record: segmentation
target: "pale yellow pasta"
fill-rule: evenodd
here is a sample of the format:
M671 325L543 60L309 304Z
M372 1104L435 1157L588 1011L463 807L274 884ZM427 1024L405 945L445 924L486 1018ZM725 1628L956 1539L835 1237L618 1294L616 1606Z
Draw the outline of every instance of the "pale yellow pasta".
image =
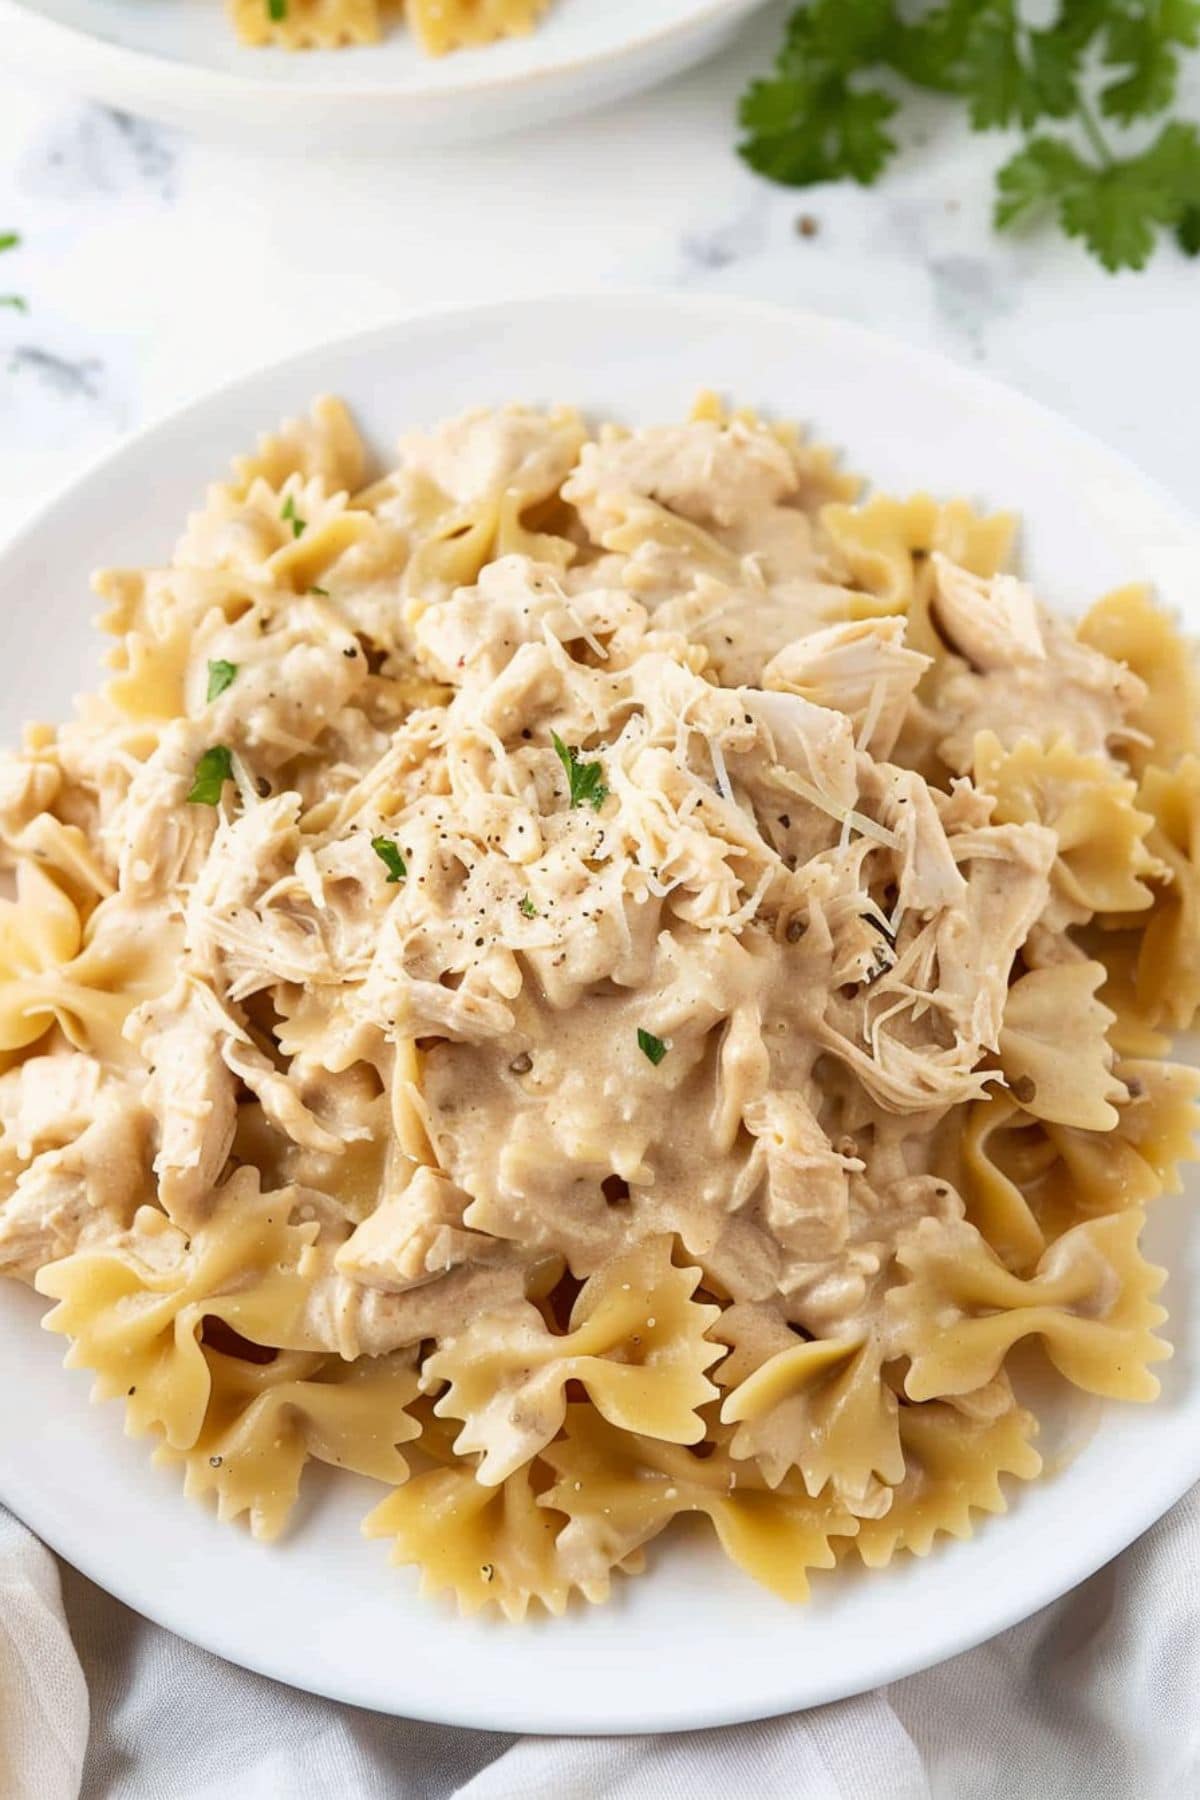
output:
M1128 756L1132 768L1139 772L1149 764L1170 769L1181 755L1200 749L1200 690L1194 649L1165 611L1156 606L1147 587L1132 584L1103 597L1085 616L1079 626L1079 639L1132 670L1146 686L1145 700L1132 712L1131 723L1140 735L1129 743Z
M790 1601L853 1550L871 1568L969 1530L1039 1472L1035 1421L1009 1385L1008 1353L1031 1338L1066 1384L1125 1401L1155 1396L1161 1277L1138 1248L1144 1208L1180 1188L1200 1120L1200 1075L1161 1059L1200 1001L1200 781L1190 652L1140 589L1108 597L1076 633L1005 567L1015 523L955 499L866 499L823 446L705 395L686 425L592 427L572 408L478 410L399 438L392 467L376 468L345 407L329 398L260 439L188 520L169 565L100 575L110 672L69 724L31 727L0 773L0 1116L0 1269L56 1302L44 1321L196 1497L265 1538L284 1529L311 1461L386 1484L364 1528L464 1612L561 1613L575 1595L597 1603L677 1518L698 1515L746 1573ZM376 11L295 1L246 29L298 44L369 36ZM433 49L532 20L538 8L409 7Z
M1137 1247L1144 1216L1135 1208L1074 1226L1053 1244L1028 1280L1009 1273L973 1228L963 1221L949 1237L924 1221L896 1253L908 1279L889 1294L890 1347L911 1361L904 1389L914 1401L969 1393L994 1379L1012 1345L1026 1336L1039 1336L1055 1367L1072 1382L1090 1392L1120 1399L1154 1399L1159 1384L1146 1365L1170 1356L1170 1346L1152 1334L1167 1315L1153 1300L1166 1275L1145 1262Z
M1011 514L981 516L960 500L942 504L925 493L901 501L879 496L858 507L831 503L821 514L821 526L828 537L834 562L841 565L851 584L876 597L880 611L903 611L915 598L922 561L938 551L975 575L988 576L1005 567L1017 523Z
M439 55L453 50L485 45L507 36L522 35L531 31L548 8L551 0L406 0L406 9L413 29L423 47L432 54Z
M559 1478L544 1496L544 1504L567 1513L570 1522L558 1538L558 1552L572 1580L594 1581L660 1533L677 1516L695 1513L708 1519L725 1553L752 1577L785 1599L802 1600L808 1596L808 1570L833 1568L836 1558L833 1540L854 1536L859 1522L832 1499L813 1500L803 1491L769 1487L752 1463L734 1463L719 1447L701 1460L688 1450L618 1431L587 1408L570 1407L564 1436L547 1449L545 1458Z
M798 1466L809 1494L816 1496L833 1484L851 1509L876 1480L893 1484L904 1477L895 1397L881 1380L879 1357L870 1345L852 1339L832 1342L816 1340L782 1349L730 1391L721 1408L721 1421L739 1425L728 1446L734 1459L755 1459L770 1485L778 1486L790 1467Z
M310 1459L389 1483L405 1482L410 1469L398 1446L419 1436L421 1426L405 1410L418 1391L414 1358L408 1353L354 1361L286 1351L263 1364L205 1349L212 1384L203 1422L192 1444L180 1449L166 1440L154 1451L155 1462L183 1466L185 1493L194 1499L215 1496L219 1518L230 1521L246 1514L254 1536L268 1540L279 1535L296 1500L304 1467Z
M615 1258L585 1283L575 1303L566 1334L550 1332L537 1309L527 1302L503 1314L484 1314L442 1345L424 1364L424 1381L435 1391L444 1382L448 1389L434 1408L439 1416L465 1421L454 1446L458 1454L482 1453L477 1479L491 1486L504 1480L554 1438L566 1417L566 1383L578 1380L599 1412L619 1428L678 1443L698 1442L705 1432L697 1409L718 1395L704 1372L722 1353L704 1334L720 1315L718 1307L698 1305L692 1297L702 1271L672 1267L670 1240L651 1240L629 1253Z
M613 1570L636 1573L645 1565L635 1549L607 1564L594 1557L586 1569L572 1572L559 1547L565 1516L551 1509L551 1472L537 1463L527 1464L496 1485L478 1482L472 1463L455 1459L447 1437L433 1418L422 1435L421 1448L436 1466L417 1474L378 1505L363 1523L365 1535L392 1539L392 1562L420 1567L422 1592L432 1596L448 1589L454 1594L460 1612L468 1616L493 1606L512 1622L523 1620L533 1600L554 1616L563 1613L573 1590L596 1604L609 1598Z
M68 1365L93 1369L97 1398L126 1397L127 1428L137 1432L159 1427L172 1447L190 1449L202 1429L213 1381L200 1339L206 1320L216 1319L254 1344L279 1344L294 1336L307 1288L302 1268L316 1232L314 1226L291 1226L289 1196L259 1193L252 1171L235 1175L220 1196L212 1219L189 1236L162 1215L143 1208L126 1243L109 1250L84 1251L49 1266L37 1275L38 1290L59 1302L45 1319L48 1328L71 1336Z
M1147 841L1165 878L1139 949L1135 980L1137 1004L1152 1021L1180 1029L1190 1025L1200 1002L1200 758L1188 753L1170 772L1151 765L1144 773L1138 796L1154 824Z
M999 1478L1004 1475L1030 1481L1040 1473L1043 1461L1030 1441L1038 1428L1031 1414L1012 1403L993 1416L973 1417L939 1400L901 1408L899 1429L906 1474L894 1489L890 1506L881 1517L863 1519L851 1545L869 1568L883 1567L902 1549L920 1557L929 1554L939 1533L963 1539L973 1534L972 1512L1003 1513L1009 1504Z
M1052 828L1059 844L1054 874L1055 923L1085 924L1095 913L1124 913L1149 909L1154 897L1148 881L1162 870L1146 841L1154 819L1136 807L1137 785L1100 756L1081 756L1061 740L1045 748L1027 739L1008 752L993 734L982 734L975 740L975 784L995 798L995 817L1003 821L1039 822Z
M421 48L431 55L486 46L507 37L524 35L533 30L552 0L226 0L230 19L240 41L249 46L273 46L292 51L371 45L379 41L389 21L399 15L409 27Z
M1110 1131L1120 1118L1114 1103L1128 1096L1113 1072L1114 1053L1106 1035L1116 1016L1095 997L1106 979L1106 970L1098 963L1075 962L1028 970L1009 990L999 1042L999 1063L1009 1087L1026 1111L1037 1118L1092 1131Z

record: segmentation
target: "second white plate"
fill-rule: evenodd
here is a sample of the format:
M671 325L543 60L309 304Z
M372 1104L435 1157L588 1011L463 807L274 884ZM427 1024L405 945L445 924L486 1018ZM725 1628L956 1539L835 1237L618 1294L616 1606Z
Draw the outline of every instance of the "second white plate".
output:
M756 1588L699 1536L655 1547L647 1575L616 1586L613 1603L512 1629L419 1599L413 1573L389 1568L385 1545L360 1538L357 1525L379 1489L348 1477L311 1485L289 1538L267 1549L182 1498L176 1478L149 1465L149 1445L122 1437L117 1407L90 1408L87 1376L61 1368L62 1342L38 1331L39 1300L13 1287L0 1292L0 1363L8 1371L0 1443L0 1496L73 1563L135 1608L228 1658L306 1689L409 1716L498 1729L594 1733L705 1727L821 1703L904 1675L985 1639L1079 1582L1148 1527L1200 1473L1200 1259L1187 1198L1157 1203L1148 1251L1172 1270L1165 1295L1177 1355L1163 1370L1163 1399L1151 1408L1091 1406L1064 1419L1075 1460L1014 1494L1009 1516L981 1521L976 1537L881 1572L816 1576L810 1606L796 1610ZM323 390L344 394L377 446L474 403L569 401L634 423L682 417L701 385L761 409L805 420L882 486L956 493L1024 511L1026 567L1050 602L1071 610L1122 579L1149 574L1200 628L1200 535L1130 467L1065 423L976 375L840 323L745 304L613 296L504 305L410 321L319 350L240 382L137 438L58 499L0 558L0 742L15 742L22 717L61 717L75 689L96 683L98 656L85 577L94 564L140 564L168 554L180 521L233 454Z
M380 45L296 53L240 45L222 8L209 0L0 0L0 41L11 64L120 108L211 136L277 149L344 154L480 140L512 129L540 125L607 103L659 82L716 51L763 0L558 0L533 33L435 59L421 52L410 31L394 20Z

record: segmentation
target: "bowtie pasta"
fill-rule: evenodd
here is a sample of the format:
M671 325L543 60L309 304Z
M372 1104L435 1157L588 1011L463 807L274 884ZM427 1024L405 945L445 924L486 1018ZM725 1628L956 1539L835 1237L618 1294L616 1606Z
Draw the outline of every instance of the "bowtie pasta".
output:
M456 50L483 47L501 39L531 33L549 6L552 0L401 0L398 9L392 0L227 0L227 10L239 41L257 47L270 45L290 51L369 45L378 42L391 18L399 11L423 51L435 56Z
M705 396L687 425L590 432L571 409L477 411L401 439L394 468L374 471L347 411L331 399L264 439L188 522L169 566L101 574L112 676L67 726L33 726L0 771L0 841L16 881L0 908L0 1267L56 1302L44 1321L187 1487L266 1538L281 1530L312 1458L389 1484L363 1527L467 1611L602 1601L678 1514L697 1515L748 1574L790 1600L843 1558L878 1566L1006 1507L1005 1479L1037 1476L1036 1421L1010 1380L1009 1352L1032 1339L1056 1379L1116 1400L1154 1397L1162 1275L1138 1249L1145 1205L1178 1188L1199 1114L1196 1074L1162 1058L1200 1000L1200 751L1192 653L1140 588L1111 594L1071 627L1005 569L1014 521L955 501L867 499L824 450Z

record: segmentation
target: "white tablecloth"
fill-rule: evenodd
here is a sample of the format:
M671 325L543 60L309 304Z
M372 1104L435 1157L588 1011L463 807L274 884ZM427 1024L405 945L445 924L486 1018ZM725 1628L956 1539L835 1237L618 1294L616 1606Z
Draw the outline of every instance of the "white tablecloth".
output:
M928 1673L848 1701L761 1724L679 1736L616 1739L512 1738L390 1719L311 1697L241 1671L149 1624L55 1560L21 1524L0 1510L0 1800L445 1800L718 1800L1038 1800L1195 1800L1200 1794L1200 1487L1140 1542L1071 1595L991 1643Z

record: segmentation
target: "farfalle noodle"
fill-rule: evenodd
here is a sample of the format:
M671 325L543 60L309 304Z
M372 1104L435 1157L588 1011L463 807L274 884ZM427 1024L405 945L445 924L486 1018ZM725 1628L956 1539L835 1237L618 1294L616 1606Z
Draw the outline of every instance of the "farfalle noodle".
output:
M184 1449L164 1441L153 1459L166 1465L183 1464L185 1494L198 1500L214 1494L219 1518L228 1521L247 1515L253 1535L268 1541L279 1535L298 1496L302 1472L310 1459L389 1483L405 1482L410 1469L398 1446L418 1437L421 1425L404 1410L417 1394L415 1360L410 1353L353 1361L287 1351L264 1363L204 1350L212 1384L204 1420L194 1441Z
M454 1447L460 1455L481 1452L477 1479L489 1485L502 1481L554 1438L566 1417L566 1384L579 1381L601 1415L620 1428L677 1443L699 1442L705 1431L697 1410L718 1394L704 1372L722 1353L704 1334L720 1315L717 1306L696 1304L692 1296L701 1271L672 1267L670 1240L650 1240L634 1252L615 1258L582 1286L564 1335L549 1332L538 1310L527 1302L507 1314L484 1315L438 1349L425 1363L426 1386L449 1385L434 1407L438 1415L465 1421Z
M313 1461L384 1484L365 1528L465 1611L562 1612L574 1595L598 1603L680 1516L700 1516L735 1563L788 1600L854 1550L870 1566L968 1530L1038 1472L1034 1421L1010 1386L1009 1351L1030 1338L1066 1383L1121 1400L1153 1397L1164 1315L1138 1241L1145 1207L1180 1189L1200 1118L1200 1077L1162 1058L1200 999L1200 780L1191 653L1141 589L1107 597L1076 632L1007 566L1015 520L950 497L866 498L824 445L704 394L687 424L593 426L571 407L479 409L400 437L390 466L377 467L344 405L328 398L259 440L187 520L169 564L97 577L112 647L106 679L59 728L37 723L0 767L0 859L13 878L0 907L0 1268L56 1302L44 1321L195 1496L264 1538L282 1531ZM371 36L375 7L297 0L257 35L302 44ZM538 6L408 9L432 44L533 22Z
M227 0L227 10L238 39L248 46L273 45L289 51L324 50L375 44L381 38L390 9L383 0L282 0L276 5L264 0ZM507 37L523 35L534 29L552 0L407 0L403 14L420 47L430 55L487 46Z

